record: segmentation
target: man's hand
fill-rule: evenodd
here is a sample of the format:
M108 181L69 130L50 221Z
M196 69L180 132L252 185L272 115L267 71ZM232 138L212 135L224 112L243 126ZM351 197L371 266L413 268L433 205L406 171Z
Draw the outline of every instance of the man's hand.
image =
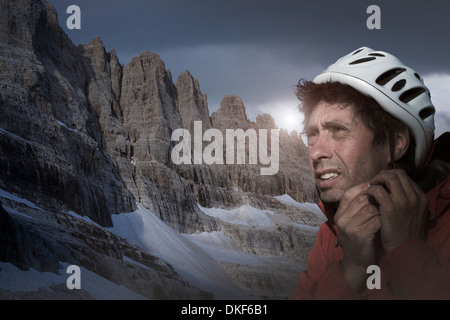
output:
M397 169L383 171L370 180L370 186L368 189L368 194L373 197L378 204L378 209L380 213L381 229L381 239L384 250L389 252L399 245L413 239L423 237L424 225L428 208L428 200L425 194L406 174L403 170Z
M369 202L368 192L369 186L367 182L353 187L347 190L341 199L339 207L334 217L342 247L344 252L344 256L341 265L341 269L348 283L357 291L362 290L367 277L366 270L369 265L377 263L376 254L376 237L377 233L380 229L380 216L376 207Z

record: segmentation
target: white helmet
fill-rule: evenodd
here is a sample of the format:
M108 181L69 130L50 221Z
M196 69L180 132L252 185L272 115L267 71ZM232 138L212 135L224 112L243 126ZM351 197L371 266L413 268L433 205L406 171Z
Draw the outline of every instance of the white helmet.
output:
M364 94L373 98L387 112L400 121L408 126L412 133L415 140L415 166L420 166L430 150L434 135L434 117L435 109L431 101L429 90L424 84L420 76L413 70L405 65L394 56L386 52L376 51L366 47L362 47L341 58L313 80L314 83L337 82L349 85Z

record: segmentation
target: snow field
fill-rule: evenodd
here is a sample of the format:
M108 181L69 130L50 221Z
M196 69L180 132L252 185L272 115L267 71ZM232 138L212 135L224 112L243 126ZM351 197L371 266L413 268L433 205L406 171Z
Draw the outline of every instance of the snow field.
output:
M224 262L258 267L274 263L280 263L280 257L262 256L248 253L241 250L233 240L221 231L207 232L192 234L181 234L166 224L148 209L144 208L141 204L137 204L139 208L133 212L112 215L113 227L107 229L113 233L126 239L131 243L140 247L152 255L171 265L181 277L192 285L214 294L216 299L249 299L248 294L234 284L230 276L225 273L220 264ZM65 283L69 275L65 272L68 263L62 263L59 275L47 272L39 272L33 269L23 272L10 263L0 263L0 288L12 291L32 291L42 287ZM275 223L277 214L271 211L258 209L245 205L238 208L229 210L217 208L207 208L199 207L203 212L224 222L244 226L270 228L275 227ZM142 299L143 297L130 291L126 288L115 284L86 269L82 268L82 288L98 299ZM274 197L287 204L299 206L314 213L321 214L320 210L315 204L299 203L287 195ZM36 209L43 210L32 203L0 189L0 196L19 202ZM83 217L74 212L70 211L70 215L100 227L100 226L87 217ZM10 208L4 208L11 214L26 215ZM314 231L314 227L297 224L292 225ZM124 257L125 261L136 263L128 257Z

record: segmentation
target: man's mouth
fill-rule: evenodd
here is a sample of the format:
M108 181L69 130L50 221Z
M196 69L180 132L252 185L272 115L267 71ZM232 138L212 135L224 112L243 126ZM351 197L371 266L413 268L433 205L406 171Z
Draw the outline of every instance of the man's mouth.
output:
M315 173L316 180L319 188L322 189L326 189L334 187L336 181L340 176L341 175L339 171L335 169L327 169L325 170L321 170Z
M329 172L319 175L320 180L327 180L332 179L338 176L339 174L336 172Z

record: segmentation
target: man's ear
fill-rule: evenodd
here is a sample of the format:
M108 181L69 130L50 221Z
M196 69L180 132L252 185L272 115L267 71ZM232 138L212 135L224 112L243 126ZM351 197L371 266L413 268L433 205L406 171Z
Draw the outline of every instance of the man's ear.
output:
M408 149L410 142L410 137L408 129L405 129L395 135L395 148L394 155L395 161L397 161L403 157L406 153Z

